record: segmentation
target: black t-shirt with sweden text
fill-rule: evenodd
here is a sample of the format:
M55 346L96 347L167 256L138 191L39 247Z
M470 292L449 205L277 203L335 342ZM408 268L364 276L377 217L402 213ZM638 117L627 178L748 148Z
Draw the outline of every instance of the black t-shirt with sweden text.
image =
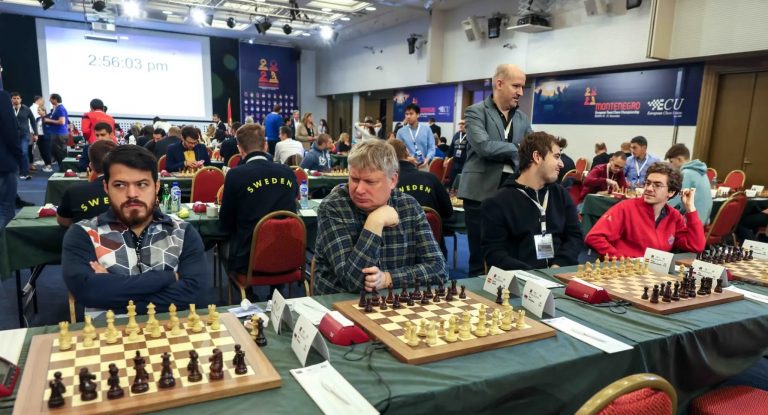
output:
M89 219L107 211L110 207L109 200L103 186L103 176L89 183L77 184L66 189L57 210L59 217L72 219L74 223L84 219Z

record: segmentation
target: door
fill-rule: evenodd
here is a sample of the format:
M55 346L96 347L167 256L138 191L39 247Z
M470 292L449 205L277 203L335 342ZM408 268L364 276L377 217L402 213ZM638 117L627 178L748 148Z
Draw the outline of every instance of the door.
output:
M743 169L747 135L751 117L751 109L755 87L756 78L755 73L721 74L718 85L717 106L714 116L711 141L707 166L715 168L718 172L718 180L722 181L730 170ZM749 174L746 179L750 179Z
M768 185L768 72L760 72L756 74L754 91L750 114L750 120L746 137L745 154L743 158L743 169L746 174L746 185L748 189L752 184L764 185Z

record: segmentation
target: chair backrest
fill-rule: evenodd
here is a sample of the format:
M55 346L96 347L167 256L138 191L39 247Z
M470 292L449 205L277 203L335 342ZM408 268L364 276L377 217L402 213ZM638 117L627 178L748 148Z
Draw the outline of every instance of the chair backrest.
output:
M251 266L248 272L248 278L254 272L258 273L277 274L284 273L303 267L306 260L305 256L306 242L306 228L302 219L294 213L289 211L275 211L263 217L254 227L250 259Z
M728 187L732 189L739 190L743 188L746 180L746 174L741 170L733 170L728 174L722 184L722 186Z
M442 221L441 217L438 212L433 209L429 207L424 206L423 208L428 222L432 231L435 240L439 243L443 238L442 225Z
M707 170L707 175L708 179L710 182L717 177L717 170L713 168L709 167Z
M213 149L209 147L206 147L206 149L208 153L209 158L212 158L213 153Z
M224 186L222 185L218 190L216 194L216 204L221 205L223 194Z
M164 170L166 170L166 155L164 155L160 157L158 161L158 171L160 172Z
M286 164L290 166L300 166L303 159L303 157L302 156L298 154L294 154L287 159L285 163Z
M227 163L228 168L233 168L237 167L240 162L241 158L242 157L238 154L234 154L236 155L231 156Z
M578 181L574 180L567 189L568 193L571 197L574 203L578 205L582 200L581 195L583 188L583 183Z
M737 192L727 199L720 207L716 215L707 232L706 239L708 244L716 244L721 243L724 237L732 234L739 222L746 206L747 199L744 192Z
M438 179L442 180L444 173L444 160L440 158L434 158L431 162L429 166L429 172L436 176Z
M196 202L211 203L215 202L218 190L224 183L224 175L222 171L215 167L204 167L196 172L192 180L190 203Z
M304 281L305 288L305 292L308 297L313 295L314 285L314 278L315 274L316 260L314 255L311 260L310 267L309 279Z
M576 169L572 169L568 171L567 171L563 177L561 182L564 183L566 183L568 179L574 179L577 177L577 173Z
M212 160L218 160L221 158L220 151L221 150L217 149L212 152L211 157Z
M580 180L583 175L583 172L587 169L588 165L588 160L585 158L580 158L576 161L575 166L577 175L579 179Z
M90 173L88 176L88 180L89 182L93 182L99 175L96 171L90 171Z
M450 181L450 177L454 161L454 157L449 157L451 158L446 159L444 163L444 172L442 177L441 180L443 184L448 184Z
M632 415L641 413L645 415L669 415L677 413L677 397L674 387L662 377L651 373L643 373L628 376L618 380L605 387L591 398L577 411L575 415Z

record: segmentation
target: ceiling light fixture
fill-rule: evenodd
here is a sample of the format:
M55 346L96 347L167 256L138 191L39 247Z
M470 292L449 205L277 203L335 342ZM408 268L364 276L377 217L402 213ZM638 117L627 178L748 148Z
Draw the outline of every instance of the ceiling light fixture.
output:
M307 37L312 35L308 32L304 32L302 33L301 34L301 35Z
M198 24L202 24L205 20L206 16L204 11L200 9L192 9L190 13L190 16L194 22Z
M205 22L208 26L212 26L213 20L214 20L214 16L212 12L211 14L206 14L205 17Z
M292 28L289 24L285 24L283 27L283 31L286 35L290 35L291 34L293 29Z
M163 10L162 13L166 15L173 15L173 12L171 11Z
M377 10L376 7L370 6L365 8L366 11L375 11Z
M344 21L348 21L352 20L348 17L344 16L345 17L341 17L340 20Z
M322 39L326 40L330 40L333 36L334 32L332 28L328 26L321 26L320 29L320 34Z
M324 12L330 12L333 10L330 8L326 8L328 7L320 9Z
M55 2L52 0L38 0L44 10L48 10L50 8L55 5Z
M233 17L229 17L226 21L227 26L232 29L233 28L235 27L236 23L235 18Z
M138 3L132 1L128 1L123 3L122 8L123 6L123 15L129 18L135 18L139 17L141 13L141 9Z
M94 0L92 4L92 8L97 12L103 12L106 7L106 2L103 0Z

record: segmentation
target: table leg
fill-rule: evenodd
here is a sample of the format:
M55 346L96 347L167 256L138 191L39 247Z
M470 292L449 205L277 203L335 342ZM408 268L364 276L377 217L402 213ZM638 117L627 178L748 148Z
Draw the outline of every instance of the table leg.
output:
M25 326L24 322L23 301L23 293L21 285L21 273L19 269L15 271L16 284L17 304L20 327L21 329Z

